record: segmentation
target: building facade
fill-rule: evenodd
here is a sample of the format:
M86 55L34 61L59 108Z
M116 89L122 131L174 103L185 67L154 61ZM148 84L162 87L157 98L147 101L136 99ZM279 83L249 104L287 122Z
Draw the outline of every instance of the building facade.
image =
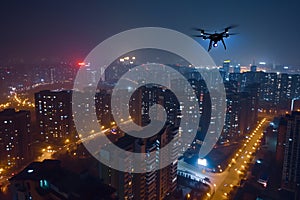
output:
M72 95L72 91L68 90L64 91L52 91L46 90L35 93L35 99L36 117L38 128L39 133L41 137L42 141L52 144L63 145L66 139L72 140L76 137L75 128L72 115L72 101L71 103Z
M13 109L6 109L0 113L0 168L5 168L18 167L29 160L29 148L28 144L30 143L30 120L31 122L30 112L22 110L20 111L16 111Z

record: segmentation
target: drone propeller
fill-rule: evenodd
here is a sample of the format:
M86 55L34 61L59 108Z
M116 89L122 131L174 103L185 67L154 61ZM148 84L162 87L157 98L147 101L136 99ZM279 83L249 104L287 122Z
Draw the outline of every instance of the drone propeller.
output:
M240 33L229 33L226 35L238 35Z
M204 35L191 35L194 37L204 37Z
M238 27L238 25L230 25L230 26L223 28L229 30L230 29Z
M203 40L208 39L208 37L204 35L191 35L194 37L199 37L205 39Z
M212 32L210 30L206 30L199 28L192 28L193 30L198 31L202 34L200 35L207 35L207 36L212 34L208 32Z
M192 28L193 30L198 31L204 31L204 29L196 28Z
M231 29L237 27L239 25L232 25L224 28L225 31L224 32L228 34L229 33L229 29Z

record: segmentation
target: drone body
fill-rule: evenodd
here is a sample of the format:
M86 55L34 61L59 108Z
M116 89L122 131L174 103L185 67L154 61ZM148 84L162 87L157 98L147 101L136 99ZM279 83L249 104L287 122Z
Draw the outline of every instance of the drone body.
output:
M224 38L228 38L230 35L234 35L237 33L229 33L229 29L236 27L237 26L231 26L224 28L224 31L220 32L219 33L215 31L215 33L211 33L205 32L205 30L197 28L195 28L196 31L200 31L200 35L194 35L194 37L202 37L204 41L205 40L208 39L210 40L208 50L209 51L211 50L212 46L216 47L218 46L218 42L221 41L223 45L225 50L226 50L226 46L224 40Z

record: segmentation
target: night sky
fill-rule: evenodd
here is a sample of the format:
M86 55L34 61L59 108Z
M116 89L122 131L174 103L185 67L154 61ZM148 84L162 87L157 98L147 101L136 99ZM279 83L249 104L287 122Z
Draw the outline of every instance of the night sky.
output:
M99 43L109 37L122 31L133 28L149 26L156 26L174 29L189 35L197 34L191 27L197 27L215 31L232 24L240 25L232 31L240 34L226 39L228 50L224 51L223 47L213 48L210 53L218 65L223 60L229 58L245 65L251 64L254 58L257 62L264 61L271 63L290 65L300 65L300 14L298 1L263 1L259 0L245 1L222 0L216 1L182 1L178 0L162 1L132 1L50 0L28 0L24 1L4 0L0 2L0 62L4 63L13 58L23 58L29 61L36 59L45 58L68 60L81 60ZM197 39L207 50L208 41Z

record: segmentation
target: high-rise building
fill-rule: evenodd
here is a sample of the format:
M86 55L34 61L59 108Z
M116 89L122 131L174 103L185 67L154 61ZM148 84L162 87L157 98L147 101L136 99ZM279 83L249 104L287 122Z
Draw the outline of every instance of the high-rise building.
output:
M117 189L117 192L120 199L134 199L157 200L166 198L169 195L176 189L177 183L177 164L178 149L176 146L167 156L175 162L161 169L139 174L135 173L130 162L126 162L128 169L132 169L132 173L119 171L111 168L99 162L99 170L100 178L107 184ZM156 135L146 139L138 139L127 135L119 139L115 144L121 148L127 151L139 153L146 153L148 152L157 151L174 139L177 140L178 131L168 126L167 126ZM145 158L145 163L139 163L147 167L155 166L159 168L160 162L158 158L150 156L149 158ZM108 159L115 159L121 155L111 155L109 152ZM122 157L122 159L126 159L126 157ZM159 154L156 155L160 157Z
M300 97L300 76L298 75L289 74L271 73L267 73L259 71L260 72L248 72L242 73L242 79L236 74L230 74L230 80L237 80L240 85L242 90L244 88L248 85L259 84L259 105L269 112L276 110L286 110L290 108L291 104L291 99Z
M276 73L263 73L263 75L262 80L258 83L260 83L260 92L259 97L261 105L266 109L272 112L275 110L277 110L278 100L279 100L278 93L278 77Z
M255 72L251 71L250 72L238 73L233 73L229 74L229 78L230 82L235 81L239 91L244 91L248 85L258 84L259 88L259 107L263 109L268 112L281 111L285 111L290 109L292 105L292 100L300 98L300 75L296 74L269 73L259 71Z
M223 67L219 69L219 70L224 81L228 81L229 79L230 62L230 60L225 60L223 63Z
M133 191L133 178L134 174L132 173L124 172L113 169L108 166L104 165L103 163L99 163L99 175L101 180L105 183L115 188L116 188L118 196L123 198L124 199L133 199L134 196ZM124 136L124 137L119 138L117 142L115 144L122 149L130 152L134 151L135 145L135 141L133 137L128 136ZM119 156L120 155L113 155L109 154L109 156L117 156L113 158L115 158ZM130 167L130 163L128 162L126 167Z
M72 116L72 104L71 100L72 96L72 91L67 90L65 91L53 91L46 90L35 93L35 97L36 115L38 127L39 132L42 139L47 142L59 145L63 144L66 139L72 139L76 136L75 132L75 128Z
M220 137L220 142L222 142L233 139L238 136L240 132L239 127L240 106L239 95L234 93L233 93L228 93L226 98L227 106L225 118L225 121L222 133Z
M250 71L251 69L251 72L256 72L257 70L257 66L255 65L251 65L250 69L251 67Z
M20 165L28 161L29 149L28 145L30 142L30 120L31 122L30 113L31 112L22 110L20 111L16 111L13 109L6 109L0 113L0 168L20 167Z
M234 73L240 73L241 69L240 65L239 64L235 66L233 70Z
M282 188L286 189L287 190L294 191L296 196L295 199L298 199L300 194L300 139L300 112L292 112L292 114L286 116L287 123L286 127L285 147L283 163L282 180Z
M240 134L243 135L249 132L251 128L252 124L253 125L251 120L252 116L250 115L251 111L251 96L246 92L242 92L239 94L240 108L239 124L240 130Z
M134 63L136 58L134 57L123 57L125 58L120 58L118 62L113 64L106 68L105 73L105 81L110 83L114 83L118 81L122 76L132 68L136 66Z
M291 97L294 98L299 98L300 96L300 74L293 74L292 77L291 93Z
M106 90L101 90L95 94L95 104L96 112L99 122L100 125L105 127L109 127L111 124L113 118L111 112L111 102L110 104L111 98L111 94ZM87 108L87 105L84 106ZM87 109L92 109L90 108L89 108Z
M244 87L251 84L257 83L261 84L265 82L266 76L267 73L261 72L262 71L257 72L253 72L249 71L251 72L246 72L242 73L243 78L242 79L242 86Z
M291 108L290 107L290 102L292 98L292 76L287 74L279 74L278 77L278 88L277 86L278 99L275 100L278 102L280 108L287 109Z
M129 109L130 109L131 117L137 124L142 125L148 124L150 120L149 115L150 108L155 104L159 104L164 106L167 117L167 122L176 126L179 122L179 116L178 118L179 110L179 103L173 92L164 87L160 86L151 85L147 85L139 88L134 92L130 100ZM162 113L160 113L165 111L156 110L157 119L161 119ZM125 107L127 106L122 106Z
M256 84L247 85L243 90L249 94L249 99L250 101L248 106L250 107L250 112L248 113L250 117L249 118L249 122L251 127L257 123L258 112L259 104L259 95L260 85L256 83Z
M276 153L276 163L279 169L282 170L283 160L286 143L286 135L287 125L287 121L286 117L281 117L279 121L279 123L277 131L277 136Z
M238 92L240 92L242 88L243 76L243 74L241 73L230 73L229 76L229 83L235 82L236 87Z

